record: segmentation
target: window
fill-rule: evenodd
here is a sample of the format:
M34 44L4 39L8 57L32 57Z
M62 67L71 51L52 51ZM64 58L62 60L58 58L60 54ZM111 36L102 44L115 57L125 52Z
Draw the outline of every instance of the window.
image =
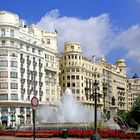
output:
M46 53L46 58L49 59L49 55L47 54Z
M50 60L53 60L53 56L50 56Z
M72 87L75 87L75 83L72 83Z
M26 46L26 51L29 51L29 46Z
M42 101L42 96L39 96L39 101Z
M67 87L70 87L70 83L67 83Z
M73 75L72 74L71 79L75 79L75 75Z
M20 44L20 49L23 49L23 44Z
M11 61L11 67L13 67L17 68L18 64L17 66L17 61Z
M24 96L25 95L21 94L21 100L24 100Z
M14 45L14 41L10 41L10 44L13 45Z
M47 39L47 44L50 44L50 39Z
M71 49L74 49L74 46L71 46Z
M72 59L74 59L74 55L72 55Z
M4 82L0 83L0 89L8 89L8 83Z
M0 56L8 56L8 51L6 50L1 50L0 52Z
M77 101L81 100L80 99L80 97L77 97Z
M38 50L38 54L41 54L41 50Z
M6 60L0 60L0 67L7 67L8 65L8 61Z
M0 100L8 100L8 94L5 94L1 93L0 96Z
M75 69L71 69L71 72L75 72Z
M1 29L1 35L4 36L5 36L5 29Z
M10 72L10 77L13 78L18 78L18 73L16 72Z
M35 48L32 48L32 52L34 53L35 52Z
M68 74L67 79L68 80L70 80L70 76Z
M30 101L30 95L28 95L28 101Z
M17 57L17 55L13 52L11 52L10 55L12 57Z
M18 95L16 94L11 94L11 100L18 100Z
M80 83L78 81L76 84L76 87L80 87Z
M72 93L75 94L75 89L72 89Z
M46 89L46 94L50 94L50 89Z
M79 80L79 75L76 75L76 79Z
M16 83L11 83L11 89L18 89L18 84Z
M8 71L1 71L0 74L0 78L8 78Z
M4 41L3 39L1 42L2 45L5 45L6 43L5 39Z
M80 93L79 89L77 89L76 92L77 94Z
M14 30L12 29L10 29L10 36L14 37Z

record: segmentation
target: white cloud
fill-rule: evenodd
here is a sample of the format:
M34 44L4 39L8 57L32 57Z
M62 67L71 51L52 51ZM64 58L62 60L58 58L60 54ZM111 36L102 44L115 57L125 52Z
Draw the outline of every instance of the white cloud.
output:
M99 16L95 17L91 17L87 19L83 19L74 17L60 16L59 11L58 9L51 11L48 13L43 17L41 19L37 24L48 31L53 31L56 29L58 32L58 46L59 52L63 51L64 45L65 42L70 41L79 41L81 44L82 51L86 56L90 57L93 55L97 55L95 56L100 57L102 55L106 55L110 50L114 48L118 48L120 52L122 48L126 51L124 58L127 58L134 62L133 67L134 68L135 68L137 72L139 68L137 66L138 62L140 65L140 26L138 25L134 25L126 30L119 31L115 32L114 25L113 27L109 18L108 14L103 14ZM132 69L130 70L128 71L132 71Z
M91 56L93 55L100 56L107 53L109 51L110 47L110 43L114 34L113 31L108 15L109 14L103 14L97 17L91 17L87 19L82 19L74 17L69 17L65 16L61 17L59 13L59 10L56 9L48 13L43 17L41 19L37 24L38 25L44 29L45 29L48 31L53 31L56 29L58 32L58 45L59 51L63 51L64 45L65 42L70 41L77 41L81 43L81 46L82 50L86 56Z
M134 62L138 62L140 65L140 52L139 54L140 50L140 27L139 25L135 25L126 30L119 33L116 38L114 42L113 41L112 46L121 47L126 49L126 57L129 58L130 58L137 61Z
M140 0L136 0L136 2L140 4Z

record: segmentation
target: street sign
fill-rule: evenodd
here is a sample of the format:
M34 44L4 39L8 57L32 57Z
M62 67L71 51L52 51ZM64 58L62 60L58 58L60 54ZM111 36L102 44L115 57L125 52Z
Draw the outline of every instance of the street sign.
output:
M32 112L33 110L33 140L35 140L35 109L37 109L39 102L38 98L35 96L33 96L31 100L31 104L33 109Z
M39 101L37 97L35 96L33 96L31 100L32 109L33 107L34 109L38 107Z

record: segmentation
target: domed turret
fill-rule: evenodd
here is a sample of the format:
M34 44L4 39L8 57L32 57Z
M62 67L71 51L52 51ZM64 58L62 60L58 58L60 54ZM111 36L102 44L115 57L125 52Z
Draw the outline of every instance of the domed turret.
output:
M5 11L0 11L0 17L1 21L0 19L0 25L5 25L18 26L19 24L19 17L15 14Z
M126 74L126 64L124 59L119 59L116 63L116 64L120 69L121 72L125 74Z
M138 73L135 73L133 77L132 78L132 79L136 79L140 77L136 74Z
M70 51L80 52L81 54L81 50L80 43L78 42L67 42L63 45L65 46L64 51L65 52L72 52Z

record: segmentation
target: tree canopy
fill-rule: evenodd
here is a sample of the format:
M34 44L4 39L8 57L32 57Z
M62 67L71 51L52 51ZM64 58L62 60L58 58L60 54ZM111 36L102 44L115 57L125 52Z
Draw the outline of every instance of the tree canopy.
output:
M129 126L137 129L138 127L139 124L140 126L140 95L134 102L134 103L130 111L120 110L117 112L117 115L124 119L129 125Z
M130 111L130 115L139 125L140 123L140 95L135 101Z

